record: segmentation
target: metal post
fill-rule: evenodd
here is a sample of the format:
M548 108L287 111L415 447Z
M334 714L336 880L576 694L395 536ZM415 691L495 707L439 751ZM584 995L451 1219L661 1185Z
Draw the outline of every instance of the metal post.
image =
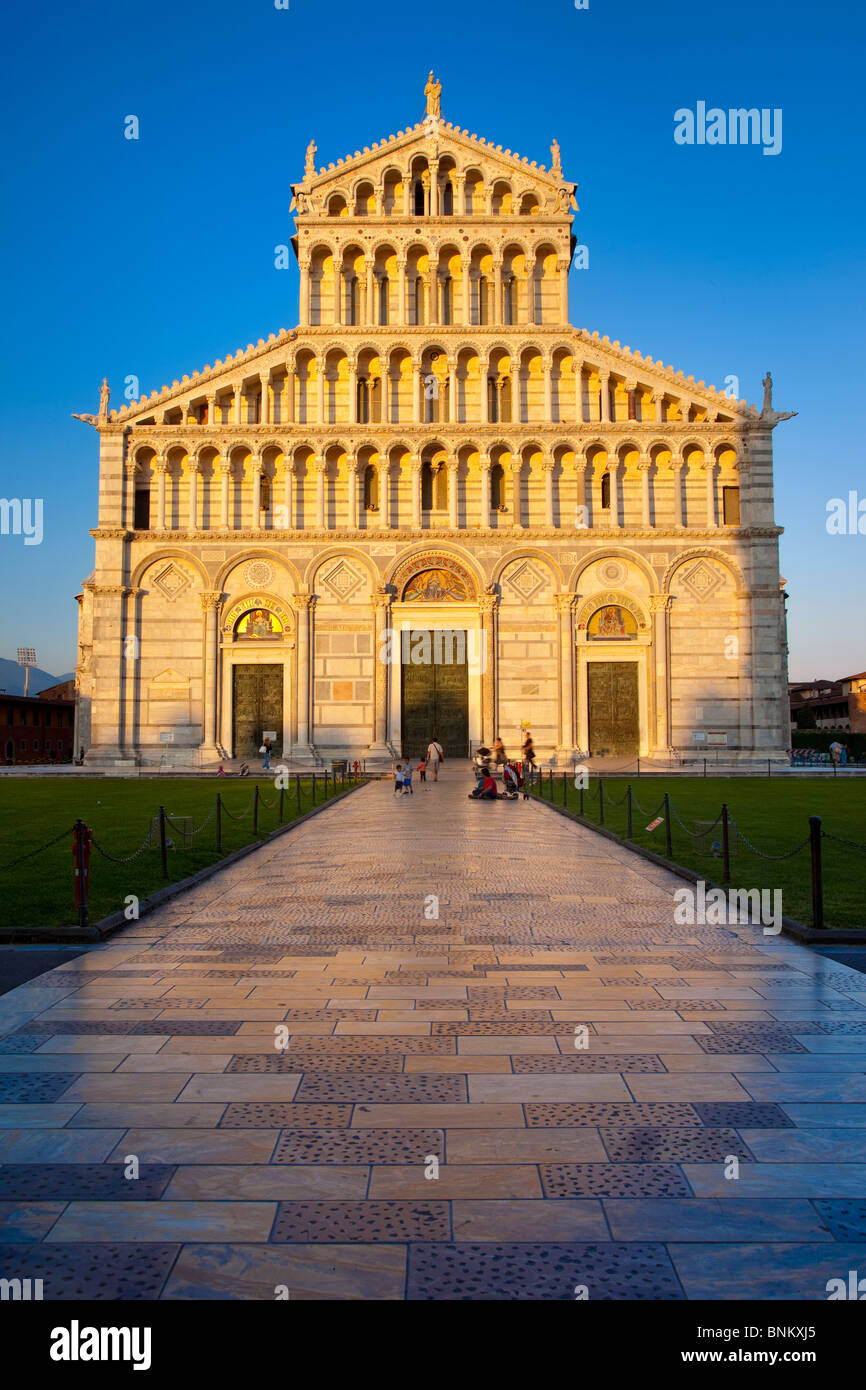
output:
M705 756L703 759L703 775L705 779L707 775L707 760Z
M627 838L632 839L632 789L629 783L627 789Z
M549 779L550 799L552 803L554 799L553 780L553 771L552 766L549 770Z
M664 797L665 825L666 849L666 857L672 858L671 810L670 805L669 794L665 792Z
M604 803L603 782L600 778L599 783L599 824L603 826L604 824Z
M768 778L771 777L771 762L769 758L768 758L767 762L768 766Z
M221 794L217 793L216 800L216 846L217 852L221 852L222 846L222 827L221 823L222 811Z
M316 802L316 776L315 772L311 775L312 791L312 805L315 806Z
M640 755L638 755L637 760L637 773L638 779L641 775L640 766Z
M580 815L583 816L584 812L584 790L582 774L579 787L579 805Z
M727 884L730 880L730 858L729 835L729 820L727 803L722 803L722 842L723 864L723 883Z
M301 800L300 779L300 775L296 773L296 789L297 811L300 816L301 812L301 807L302 805Z
M86 828L83 820L78 819L75 826L76 848L76 861L78 882L79 925L84 928L89 926L88 916L87 893L86 860L85 844Z
M254 788L253 815L253 832L256 836L258 832L258 817L259 795L259 787L257 782Z
M814 928L824 928L823 899L822 843L821 817L813 816L809 818L810 836L812 901L812 924Z
M168 879L166 832L166 817L164 806L159 806L159 825L162 875L164 879Z
M326 768L324 775L324 800L328 800L328 772Z
M278 813L279 817L279 823L281 826L284 822L284 789L281 785L279 793L279 809Z
M563 807L567 808L567 774L564 770L562 775L563 793Z

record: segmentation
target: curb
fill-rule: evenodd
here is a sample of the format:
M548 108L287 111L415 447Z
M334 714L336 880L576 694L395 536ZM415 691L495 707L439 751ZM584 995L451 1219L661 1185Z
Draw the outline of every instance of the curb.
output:
M623 839L605 827L599 826L562 807L533 796L532 801L596 833L633 853L691 883L704 882L708 888L718 888L727 893L730 887L713 882L645 848ZM803 943L840 944L855 944L866 943L866 928L813 928L797 920L782 916L782 933Z
M219 871L236 863L248 855L301 825L366 785L366 781L361 781L282 826L277 827L262 839L241 848L185 878L158 890L140 902L138 921L148 913L204 882ZM99 944L122 928L132 925L121 910L102 919L87 929L71 926L52 928L0 928L0 946L11 944Z

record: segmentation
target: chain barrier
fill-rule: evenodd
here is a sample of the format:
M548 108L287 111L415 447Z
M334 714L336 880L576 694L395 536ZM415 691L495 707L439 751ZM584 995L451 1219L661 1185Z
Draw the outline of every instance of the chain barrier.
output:
M811 842L809 835L793 849L780 855L768 854L757 849L744 833L740 829L735 820L729 814L729 826L735 830L739 839L745 844L750 851L760 858L776 861L781 861L792 857L798 853Z
M4 872L9 869L15 868L20 864L38 855L57 844L75 831L75 827L73 826L42 846L21 856L7 864L0 867L0 872Z
M712 824L706 829L698 832L694 832L690 830L684 825L672 804L670 808L672 819L675 819L682 830L692 838L696 840L708 835L721 823L722 819L721 812Z
M148 849L155 849L154 838L154 830L151 829L142 845L130 855L118 857L103 849L95 839L91 842L93 847L102 857L115 864L124 864L132 862Z
M244 812L237 816L230 812L227 806L223 802L222 809L227 816L234 821L239 822L246 818L252 809L255 797L255 793L253 793Z
M851 841L822 830L822 837L826 839L832 840L852 848L862 853L866 853L866 845L862 845L856 842Z

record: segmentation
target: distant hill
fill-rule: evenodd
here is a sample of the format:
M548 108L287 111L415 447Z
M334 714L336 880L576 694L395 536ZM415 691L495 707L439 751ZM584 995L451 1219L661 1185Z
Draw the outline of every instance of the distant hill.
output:
M25 669L12 660L0 658L0 690L4 689L7 694L24 694ZM56 676L38 667L32 667L30 673L29 695L34 695L52 686L74 678L74 672Z

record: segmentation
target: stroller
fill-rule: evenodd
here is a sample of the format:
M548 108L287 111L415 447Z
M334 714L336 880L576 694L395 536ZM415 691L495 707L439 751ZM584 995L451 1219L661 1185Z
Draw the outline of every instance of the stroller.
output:
M473 760L473 770L477 776L479 775L484 776L490 772L493 755L491 750L485 746L480 746L475 753Z
M522 789L524 800L529 797L525 785L521 763L507 761L503 767L503 794L506 799L516 800Z

